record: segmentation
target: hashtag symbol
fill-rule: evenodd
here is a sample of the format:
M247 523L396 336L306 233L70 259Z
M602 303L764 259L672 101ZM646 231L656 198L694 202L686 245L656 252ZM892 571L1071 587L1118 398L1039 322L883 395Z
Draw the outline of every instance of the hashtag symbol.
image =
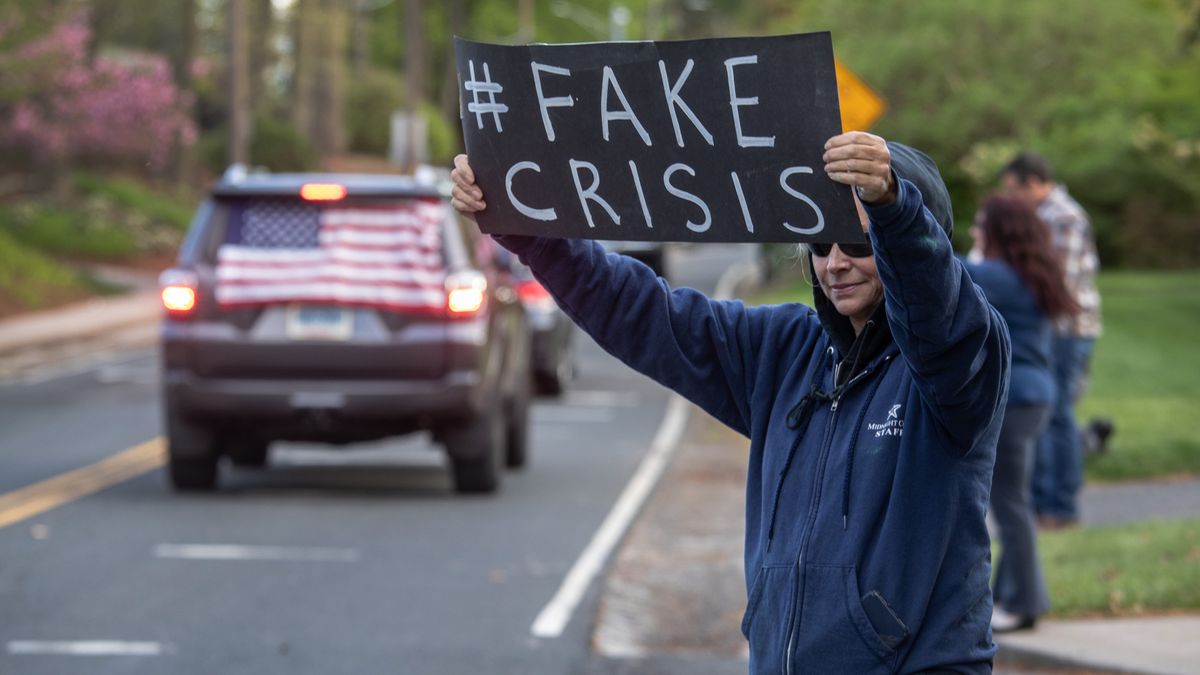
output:
M483 129L483 116L489 113L493 115L494 122L498 132L502 132L500 113L508 112L508 105L496 102L496 95L504 90L500 84L491 80L488 64L484 61L483 66L484 81L477 81L474 62L469 60L470 80L465 85L466 90L472 92L473 100L468 106L468 111L476 115L478 128ZM486 94L487 102L480 102L480 93Z

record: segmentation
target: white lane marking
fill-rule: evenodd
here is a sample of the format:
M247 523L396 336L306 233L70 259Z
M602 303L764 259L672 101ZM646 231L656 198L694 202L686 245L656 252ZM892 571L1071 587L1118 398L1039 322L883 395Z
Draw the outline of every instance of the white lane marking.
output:
M322 562L356 562L361 558L358 549L338 548L303 548L209 544L159 544L154 547L154 557L168 559L216 560L289 561Z
M568 390L562 399L567 405L612 407L635 407L639 402L640 397L637 393L598 390Z
M684 432L690 409L688 402L677 394L673 394L669 401L666 413L647 454L597 532L571 568L553 598L541 611L531 626L531 635L541 638L556 638L561 635L578 604L616 545L640 510L642 505L659 479ZM750 260L732 266L723 273L717 284L714 296L719 299L730 298L737 283L751 275L757 274L757 265Z
M556 638L560 636L579 602L615 546L623 535L661 475L673 450L683 432L689 411L687 402L681 396L673 395L668 404L668 410L648 453L602 524L565 578L554 597L541 611L531 626L531 633L538 638Z
M59 641L16 640L7 643L7 652L11 655L59 655L82 656L156 656L168 653L171 649L159 642L138 642L105 640Z
M565 424L598 423L607 423L615 420L615 412L611 409L597 408L574 408L562 406L535 406L531 411L531 417L536 423Z

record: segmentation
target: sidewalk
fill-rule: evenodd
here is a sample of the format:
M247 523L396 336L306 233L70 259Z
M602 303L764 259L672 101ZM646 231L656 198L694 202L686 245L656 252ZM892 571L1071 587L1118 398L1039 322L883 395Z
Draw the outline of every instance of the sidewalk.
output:
M705 673L746 673L745 644L739 628L745 601L742 568L742 518L748 441L693 407L690 426L664 476L614 559L602 596L593 642L597 654L617 662L654 664L654 673L689 673L698 657L707 656ZM996 637L1001 649L996 661L996 673L1055 672L1065 669L1075 672L1171 674L1200 673L1200 615L1176 615L1145 618L1042 621L1036 630ZM1139 518L1200 516L1200 481L1191 481L1088 487L1084 496L1085 523L1103 523L1121 521L1120 508L1136 509ZM1101 504L1116 500L1119 504L1102 509Z
M63 307L0 320L0 378L36 367L65 361L87 353L127 348L151 344L157 335L157 323L161 313L157 289L141 287L124 295L99 298Z

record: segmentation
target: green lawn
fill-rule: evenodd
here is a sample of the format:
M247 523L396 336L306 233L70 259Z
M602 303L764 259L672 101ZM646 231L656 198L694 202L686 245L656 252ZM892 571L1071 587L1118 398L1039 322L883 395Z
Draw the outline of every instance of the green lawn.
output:
M1087 469L1088 479L1117 480L1181 474L1200 475L1200 356L1196 344L1200 331L1200 271L1152 272L1119 272L1104 273L1099 280L1103 307L1104 334L1097 343L1089 389L1078 410L1080 420L1098 414L1112 417L1118 426L1108 454L1089 459ZM783 285L769 288L749 300L755 304L812 301L806 281L794 280Z
M1175 474L1200 474L1200 366L1200 351L1196 347L1200 329L1200 271L1180 272L1116 272L1103 275L1100 280L1104 333L1097 343L1093 360L1091 383L1078 411L1081 420L1093 415L1107 415L1114 418L1118 427L1109 454L1089 460L1088 478L1118 479Z
M1125 615L1167 610L1200 610L1200 519L1158 521L1111 527L1089 527L1040 533L1039 550L1054 616L1098 615Z

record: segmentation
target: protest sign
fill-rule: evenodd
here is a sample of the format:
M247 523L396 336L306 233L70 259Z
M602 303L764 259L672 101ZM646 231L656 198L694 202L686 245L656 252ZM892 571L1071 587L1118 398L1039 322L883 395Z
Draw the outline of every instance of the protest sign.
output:
M463 127L468 156L488 205L476 218L484 232L599 239L706 242L850 242L864 239L849 187L830 181L823 168L824 142L841 131L831 38L828 32L760 38L733 38L686 41L500 46L455 39Z

